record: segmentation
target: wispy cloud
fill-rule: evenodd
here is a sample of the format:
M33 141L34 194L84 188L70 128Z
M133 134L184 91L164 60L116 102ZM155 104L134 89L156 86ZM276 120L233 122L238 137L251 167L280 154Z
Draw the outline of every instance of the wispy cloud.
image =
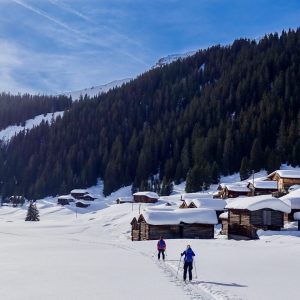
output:
M71 26L64 22L63 22L44 11L26 3L20 0L12 0L12 1L26 9L37 14L58 26L68 31L73 34L72 38L78 39L79 38L84 39L85 42L94 45L98 47L104 47L114 52L118 52L123 55L128 57L133 60L137 61L146 67L149 67L149 64L135 55L134 55L128 51L122 49L122 47L116 47L116 43L120 42L121 35L114 32L114 35L110 34L105 36L101 36L101 39L90 35L86 32L82 30L75 29ZM73 9L69 8L66 6L59 5L54 1L49 1L60 7L62 7L72 13L75 14L86 21L93 23L88 17L80 13ZM131 41L129 38L125 37L127 41Z

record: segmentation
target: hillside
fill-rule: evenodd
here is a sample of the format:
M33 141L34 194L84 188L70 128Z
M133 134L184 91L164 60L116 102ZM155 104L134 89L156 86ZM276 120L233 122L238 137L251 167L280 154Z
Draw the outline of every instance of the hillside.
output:
M122 186L132 184L134 189L157 188L162 182L164 191L168 190L171 181L178 183L186 179L188 192L205 189L212 183L218 182L219 176L240 171L243 178L253 170L264 168L268 171L276 170L282 162L294 165L300 164L299 120L300 116L299 86L300 74L300 30L267 35L259 41L237 40L231 45L225 47L217 46L199 51L194 55L148 71L129 83L90 100L77 102L60 118L53 124L43 124L27 133L22 133L12 139L8 146L1 149L0 160L5 160L5 164L1 164L0 177L2 183L2 195L20 193L32 198L63 193L75 187L84 187L95 184L98 178L104 179L104 191L106 195ZM148 179L152 179L153 186L149 186Z
M128 82L132 79L128 78L126 79L120 80L116 80L112 82L103 85L95 86L88 88L76 91L68 92L62 94L62 95L73 98L71 99L74 100L79 100L81 96L82 97L84 98L86 96L91 98L99 95L100 94L107 92L112 89L118 87L119 87Z
M69 108L71 104L71 100L65 96L60 96L32 95L26 94L20 95L13 95L5 93L0 93L0 130L4 129L9 126L14 125L20 125L24 126L25 122L30 119L42 114L53 113L59 111L65 110Z

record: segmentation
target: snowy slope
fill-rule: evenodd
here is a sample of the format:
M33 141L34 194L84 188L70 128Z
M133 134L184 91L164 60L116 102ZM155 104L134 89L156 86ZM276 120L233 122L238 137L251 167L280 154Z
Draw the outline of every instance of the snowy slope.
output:
M32 119L30 119L25 122L25 126L17 125L8 126L8 127L0 131L0 140L7 141L8 141L15 135L24 130L29 130L37 126L43 121L48 122L50 123L53 118L55 120L58 116L62 116L64 112L65 111L59 111L61 112L49 113L37 116Z
M160 58L157 62L152 68L161 67L171 63L178 60L179 59L183 59L193 55L198 51L191 51L186 53L180 54L176 54L165 56L167 57Z
M285 299L288 294L288 299L297 299L300 291L296 266L300 265L300 232L294 231L296 224L291 224L288 230L281 232L260 232L260 240L252 241L232 241L220 236L212 240L167 240L167 256L165 262L158 262L156 258L156 241L131 242L130 237L130 221L146 208L158 206L154 204L113 204L118 197L130 195L130 187L123 188L106 199L102 194L103 185L100 181L97 186L87 189L99 198L87 209L77 208L73 205L64 207L56 205L56 198L42 199L38 203L41 218L41 222L25 222L26 208L0 207L0 233L1 237L0 250L1 271L0 276L2 298L10 300L29 299L65 299L88 299L127 300L140 297L144 300L161 298L178 300L193 299L210 300L214 299L277 300ZM178 278L176 274L178 269L180 254L189 243L196 253L194 275L198 275L190 285L182 282L182 262L180 265ZM12 282L18 287L12 289Z
M63 95L68 96L68 97L71 96L73 100L78 100L82 95L83 97L86 95L90 97L93 97L98 95L99 94L107 92L112 89L116 87L119 87L128 82L132 79L131 78L127 78L122 80L117 80L104 85L97 86L76 91L63 93Z

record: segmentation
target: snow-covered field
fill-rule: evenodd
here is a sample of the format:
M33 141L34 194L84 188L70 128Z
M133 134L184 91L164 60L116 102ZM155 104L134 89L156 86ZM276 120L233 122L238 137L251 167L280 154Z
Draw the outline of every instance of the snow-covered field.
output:
M167 240L167 256L165 262L158 262L156 258L156 241L130 242L130 220L139 214L140 204L113 204L117 197L130 195L130 187L124 188L107 198L101 197L101 183L97 186L88 190L100 198L87 209L77 208L77 214L75 206L58 207L55 198L40 200L38 204L41 218L41 222L25 222L26 208L0 207L0 251L1 271L0 275L1 299L44 299L131 299L141 297L145 300L149 299L252 299L298 299L300 292L298 268L300 264L300 235L291 223L289 230L282 232L261 232L260 240L252 241L234 241L218 236L213 240ZM190 243L196 254L195 260L197 276L192 283L183 284L181 268L177 279L176 274L181 253L185 248Z

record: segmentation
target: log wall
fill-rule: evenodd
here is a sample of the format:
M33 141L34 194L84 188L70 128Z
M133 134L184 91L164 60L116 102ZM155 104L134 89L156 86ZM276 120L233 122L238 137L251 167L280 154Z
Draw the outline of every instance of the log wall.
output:
M229 210L228 223L228 238L245 237L250 239L254 239L258 238L257 233L256 233L258 229L269 230L279 230L283 227L284 223L284 216L283 212L267 209L262 210L253 211L243 210ZM265 223L266 219L264 219L264 211L270 213L270 218L269 216L267 224Z
M154 198L151 198L147 196L143 195L135 195L133 196L134 198L134 202L141 203L155 203L159 200L158 199Z
M162 236L166 239L177 239L181 238L198 239L209 239L214 238L214 225L202 224L191 224L169 225L152 225L148 224L144 221L139 223L138 230L132 223L132 230L131 232L133 241L140 240L157 240Z

